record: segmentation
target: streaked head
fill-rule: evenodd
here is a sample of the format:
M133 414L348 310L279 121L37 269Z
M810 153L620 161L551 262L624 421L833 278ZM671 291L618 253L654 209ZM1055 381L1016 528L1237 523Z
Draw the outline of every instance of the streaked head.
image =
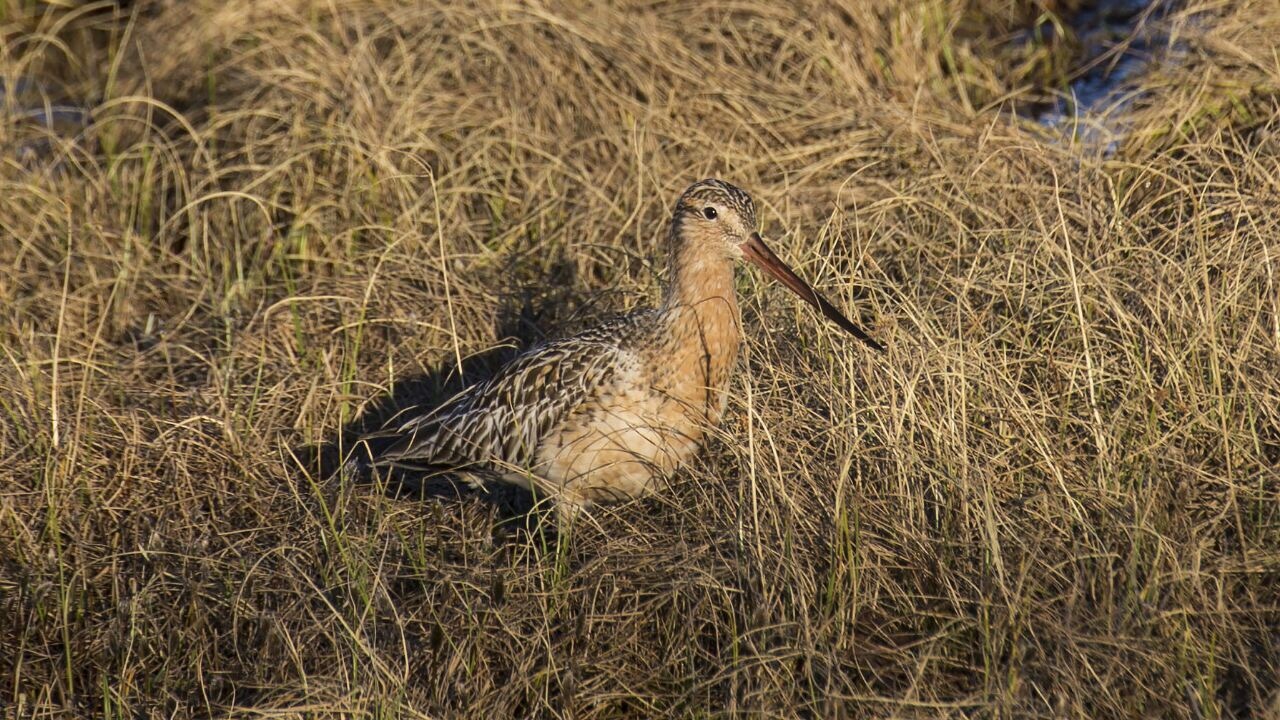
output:
M845 330L876 350L884 351L884 347L851 322L802 279L768 247L758 231L755 204L747 193L738 187L719 179L706 179L693 184L680 196L673 219L672 229L676 242L715 247L735 259L744 259L760 267Z
M747 193L734 185L718 179L706 179L693 184L682 194L677 203L674 220L677 230L685 242L710 243L721 247L733 257L742 258L740 247L756 230L757 224L755 204Z

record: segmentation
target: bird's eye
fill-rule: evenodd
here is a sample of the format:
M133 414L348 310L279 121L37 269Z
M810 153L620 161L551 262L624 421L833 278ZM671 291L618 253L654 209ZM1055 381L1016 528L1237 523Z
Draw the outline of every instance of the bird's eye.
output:
M717 216L717 210L713 207L708 206L704 208L703 213L704 217L709 220L715 220Z

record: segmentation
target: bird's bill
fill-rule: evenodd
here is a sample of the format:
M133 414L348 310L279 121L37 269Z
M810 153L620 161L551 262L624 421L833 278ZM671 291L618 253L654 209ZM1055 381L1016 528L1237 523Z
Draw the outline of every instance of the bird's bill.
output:
M741 245L745 258L778 280L847 332L878 351L884 352L885 348L847 318L799 276L767 246L759 233L754 233Z

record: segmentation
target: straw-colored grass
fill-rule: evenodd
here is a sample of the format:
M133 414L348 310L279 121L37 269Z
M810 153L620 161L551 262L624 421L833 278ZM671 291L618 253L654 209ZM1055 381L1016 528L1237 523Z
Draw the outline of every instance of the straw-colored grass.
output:
M14 21L32 3L9 0L0 69L7 81L57 72L65 95L96 105L86 134L43 137L6 101L0 136L0 700L11 716L690 717L1277 717L1280 632L1280 124L1274 120L1280 7L1269 0L1196 6L1171 15L1189 62L1151 79L1130 141L1110 160L1013 123L1003 103L1024 90L966 38L1008 3L950 0L819 3L601 3L570 10L555 3L217 0L141 3L132 15L99 5ZM891 347L876 357L751 270L740 281L747 340L727 420L707 449L654 498L600 509L568 535L523 530L504 496L433 484L420 493L330 479L309 452L385 409L394 386L430 391L481 375L513 347L655 299L664 270L662 241L673 200L689 182L719 175L751 191L777 250Z

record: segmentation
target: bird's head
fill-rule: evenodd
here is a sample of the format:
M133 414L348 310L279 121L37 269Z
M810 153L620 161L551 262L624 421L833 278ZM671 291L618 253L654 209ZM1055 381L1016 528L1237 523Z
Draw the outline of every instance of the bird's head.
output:
M703 248L715 248L735 259L743 258L743 244L756 232L757 224L755 204L747 193L734 185L717 179L706 179L693 184L680 197L675 210L674 227L683 242L697 244Z
M694 246L701 250L716 250L733 259L750 261L778 280L845 330L876 350L884 351L884 347L851 322L798 275L769 248L758 231L755 203L745 191L723 180L707 179L692 184L678 199L671 230L677 243Z

